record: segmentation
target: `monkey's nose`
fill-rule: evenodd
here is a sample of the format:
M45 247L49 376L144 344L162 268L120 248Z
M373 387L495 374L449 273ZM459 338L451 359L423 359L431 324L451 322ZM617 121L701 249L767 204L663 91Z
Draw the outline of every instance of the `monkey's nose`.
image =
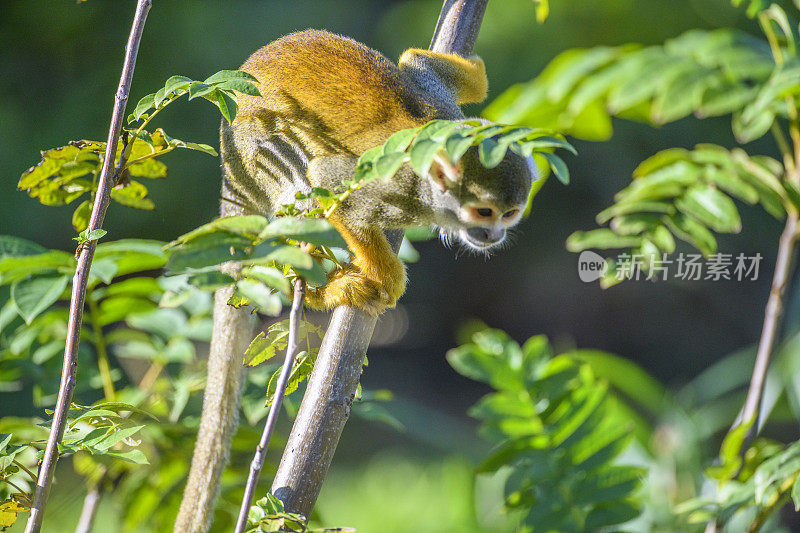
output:
M501 228L472 227L465 230L470 238L476 241L488 244L494 244L502 240L505 235L505 230Z

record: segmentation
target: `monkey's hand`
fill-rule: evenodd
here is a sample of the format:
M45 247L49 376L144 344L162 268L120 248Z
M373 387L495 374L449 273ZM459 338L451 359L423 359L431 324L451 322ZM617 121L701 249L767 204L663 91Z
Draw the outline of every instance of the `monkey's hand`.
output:
M344 227L340 219L332 217L331 221L344 237L354 255L352 263L331 273L327 284L314 290L308 291L306 301L309 306L318 309L331 309L340 305L347 305L361 309L375 316L394 306L399 298L405 292L406 280L405 266L392 251L382 232L377 229L371 229L357 235Z

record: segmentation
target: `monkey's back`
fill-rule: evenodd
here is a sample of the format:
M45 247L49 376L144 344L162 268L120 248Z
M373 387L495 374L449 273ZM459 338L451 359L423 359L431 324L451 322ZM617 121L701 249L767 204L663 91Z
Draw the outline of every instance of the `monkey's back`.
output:
M315 156L346 151L357 154L383 142L394 132L421 124L433 117L435 110L420 97L413 84L403 77L395 64L380 53L352 39L324 31L307 30L288 35L269 44L254 53L240 68L257 77L262 98L242 96L236 122L261 121L269 129L281 129L282 122L287 122L300 134L307 133L304 144Z
M229 190L239 195L255 212L271 212L285 204L294 202L294 194L299 191L306 192L311 188L304 172L314 157L336 154L359 155L368 149L381 144L396 131L421 125L435 117L438 111L414 81L404 76L396 65L381 54L351 39L325 31L307 30L285 36L256 51L240 68L258 78L259 97L240 95L238 113L232 125L223 122L221 129L221 150L225 180Z

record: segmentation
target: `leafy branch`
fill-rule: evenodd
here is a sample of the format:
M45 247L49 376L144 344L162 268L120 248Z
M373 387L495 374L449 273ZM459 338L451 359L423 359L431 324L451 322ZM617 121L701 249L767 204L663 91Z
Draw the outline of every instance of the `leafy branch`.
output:
M237 92L257 96L259 92L253 83L256 79L245 72L223 70L200 82L181 76L172 76L159 91L143 97L128 118L128 124L135 124L130 128L123 128L122 145L116 148L113 187L110 192L111 199L120 204L138 209L151 210L155 207L144 184L131 178L162 179L167 176L167 167L159 158L176 149L197 150L217 157L217 153L210 145L185 141L171 137L161 128L151 131L145 129L152 120L169 105L184 95L190 100L197 97L205 98L217 106L227 120L232 121L237 111ZM41 161L22 174L17 187L44 204L55 206L69 204L87 194L90 198L80 203L73 213L72 222L76 231L82 232L86 229L98 189L98 178L108 143L88 140L69 141L66 146L43 151Z
M488 383L495 391L485 396L471 408L470 414L482 420L481 434L498 445L477 469L481 473L508 471L503 492L506 512L521 511L521 530L594 531L629 521L640 513L635 496L644 473L640 468L622 464L618 457L628 446L635 424L630 410L610 393L607 383L597 377L589 365L581 360L579 351L554 356L546 338L540 336L531 338L521 347L501 331L486 329L473 334L470 341L449 352L446 358L453 368L466 377Z

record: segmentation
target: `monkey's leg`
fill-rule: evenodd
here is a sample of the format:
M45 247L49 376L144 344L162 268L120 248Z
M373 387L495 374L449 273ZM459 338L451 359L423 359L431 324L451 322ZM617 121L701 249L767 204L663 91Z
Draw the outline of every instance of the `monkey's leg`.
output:
M393 252L382 231L376 227L360 231L352 231L338 217L334 216L330 220L347 242L353 256L352 264L333 272L326 285L308 293L308 303L313 307L328 309L344 304L360 308L372 314L379 314L389 307L393 307L405 290L406 280L405 267Z
M353 255L352 264L332 273L326 285L308 293L307 302L312 307L328 309L344 304L360 308L374 314L380 314L387 307L393 307L405 290L406 280L405 267L392 250L381 228L367 222L371 209L379 199L370 197L375 191L358 190L336 210L330 220L343 237ZM357 160L355 156L336 155L315 158L309 166L307 174L311 185L333 188L353 175Z

